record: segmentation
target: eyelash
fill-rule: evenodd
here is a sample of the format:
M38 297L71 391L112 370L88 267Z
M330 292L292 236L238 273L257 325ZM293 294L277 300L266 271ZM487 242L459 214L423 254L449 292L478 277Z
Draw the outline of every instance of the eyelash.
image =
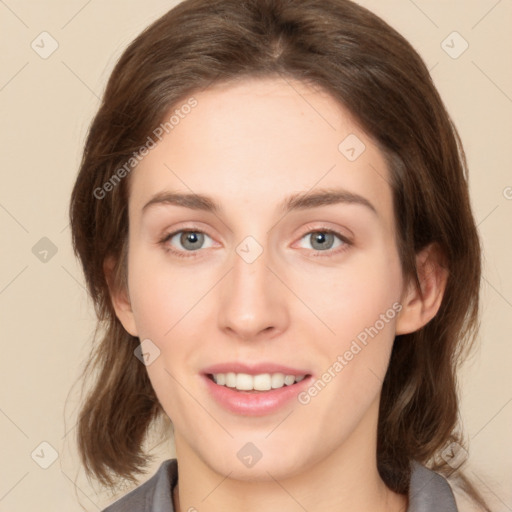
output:
M343 242L342 246L335 249L331 249L324 251L318 251L312 250L317 254L312 254L313 257L332 257L348 250L352 243L350 240L337 231L327 228L320 227L306 232L299 238L301 239L308 235L314 233L326 233L335 235ZM182 258L195 258L200 251L201 250L191 251L180 251L170 248L166 243L178 233L198 233L208 235L207 233L199 229L189 228L185 228L164 235L158 242L164 249L167 253L171 253L176 256Z

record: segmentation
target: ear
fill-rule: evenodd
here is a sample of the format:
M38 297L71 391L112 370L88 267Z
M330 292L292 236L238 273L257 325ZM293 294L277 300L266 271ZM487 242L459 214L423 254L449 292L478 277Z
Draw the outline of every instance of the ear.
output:
M411 279L403 293L401 299L402 309L397 317L396 326L396 335L405 334L417 331L429 322L437 313L442 301L448 276L448 269L445 264L443 255L437 243L431 243L416 255L416 264L422 293L417 289L415 281Z
M121 279L119 279L119 271L116 276L115 270L116 266L116 262L112 256L105 258L103 265L104 274L108 285L110 297L117 317L127 332L136 338L138 334L135 322L127 287L121 283Z

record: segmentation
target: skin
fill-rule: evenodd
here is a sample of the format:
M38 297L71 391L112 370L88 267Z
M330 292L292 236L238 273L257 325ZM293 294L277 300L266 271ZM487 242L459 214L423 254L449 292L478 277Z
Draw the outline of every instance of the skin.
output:
M127 331L143 340L150 339L161 353L146 369L156 393L174 426L176 450L179 466L179 483L173 495L177 510L219 511L228 510L264 511L405 511L408 497L391 492L380 478L376 464L376 437L380 393L395 335L418 330L437 313L447 279L430 246L417 257L424 296L404 280L395 241L395 229L389 173L381 152L345 109L326 94L302 83L269 78L217 85L194 95L199 104L151 150L130 177L129 218L128 290L110 288L118 317ZM306 406L294 400L274 413L256 417L230 413L215 402L209 394L199 373L208 365L229 361L257 362L270 361L306 369L318 379L367 327L371 326L398 301L403 308ZM363 196L375 206L376 214L361 204L339 203L283 213L277 207L286 196L338 187ZM209 195L223 207L217 214L165 203L141 209L154 195L165 190ZM355 161L349 161L337 148L349 134L355 134L367 148ZM162 244L165 235L185 228L207 233L191 250L180 244L180 234ZM248 235L256 239L263 252L250 264L235 251ZM263 457L250 469L240 462L236 453L249 441L261 451ZM350 241L349 245L335 236L317 247L312 232L333 229ZM105 271L111 283L114 261L105 261ZM195 257L181 258L164 249L169 247Z

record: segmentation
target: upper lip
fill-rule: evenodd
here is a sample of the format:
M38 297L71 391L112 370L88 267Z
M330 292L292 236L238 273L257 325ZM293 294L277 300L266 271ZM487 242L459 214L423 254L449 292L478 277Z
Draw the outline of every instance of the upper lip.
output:
M286 375L293 375L297 376L308 375L312 372L303 369L267 362L263 362L255 364L250 364L239 362L227 362L213 365L203 369L203 374L236 373L243 373L251 375L255 375L269 373L282 373Z

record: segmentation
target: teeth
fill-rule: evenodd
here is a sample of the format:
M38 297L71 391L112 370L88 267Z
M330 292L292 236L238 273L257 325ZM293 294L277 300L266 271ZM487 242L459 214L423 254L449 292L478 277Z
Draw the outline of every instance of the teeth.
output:
M213 379L218 385L222 385L242 391L252 391L250 390L265 391L280 388L286 385L289 386L304 379L306 375L287 375L280 373L251 375L243 373L236 373L231 372L223 373L213 374Z

